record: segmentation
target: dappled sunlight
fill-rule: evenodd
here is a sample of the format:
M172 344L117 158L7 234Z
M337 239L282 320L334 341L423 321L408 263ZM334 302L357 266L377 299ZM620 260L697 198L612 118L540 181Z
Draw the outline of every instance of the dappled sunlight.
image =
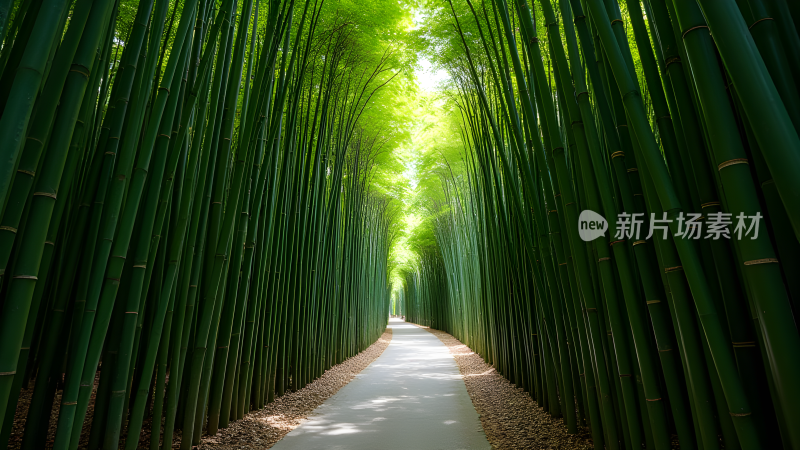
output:
M344 422L338 422L322 419L312 419L304 423L302 428L292 433L292 436L298 436L304 434L313 434L333 436L352 434L362 432L359 428L359 424Z
M407 400L401 397L381 397L381 398L370 400L370 401L357 404L350 408L355 410L366 409L371 409L375 411L385 411L390 408L392 403L398 402Z
M477 377L486 376L496 372L496 370L493 366L492 368L482 373L476 374L470 374L464 376L466 377Z
M454 397L455 393L442 393L440 394L414 395L382 396L352 403L346 406L338 406L334 403L330 405L324 405L316 411L316 415L304 422L300 427L289 436L299 436L307 434L333 436L361 433L375 432L381 427L380 423L390 419L384 416L370 417L376 413L389 412L390 417L409 413L416 414L424 404L439 403L444 402L446 397ZM296 427L292 421L280 416L271 416L263 419L273 426L278 427ZM438 422L449 426L460 422L451 418ZM361 421L341 420L354 417L369 419ZM363 413L355 416L348 411L358 411ZM433 377L417 377L417 379L430 379ZM444 379L457 379L461 376L453 378L441 378Z
M258 420L265 422L272 427L284 430L292 430L296 428L300 425L300 421L298 419L280 414L278 415L274 415L261 418Z

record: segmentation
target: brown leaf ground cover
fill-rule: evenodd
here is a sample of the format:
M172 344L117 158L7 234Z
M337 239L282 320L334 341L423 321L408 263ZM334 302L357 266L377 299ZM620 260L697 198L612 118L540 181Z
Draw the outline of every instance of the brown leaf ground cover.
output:
M467 390L477 411L490 444L497 449L554 450L584 450L593 448L588 428L580 428L578 434L569 435L562 419L553 418L545 411L526 393L503 377L477 354L457 339L446 332L423 327L441 340L455 358L465 382Z

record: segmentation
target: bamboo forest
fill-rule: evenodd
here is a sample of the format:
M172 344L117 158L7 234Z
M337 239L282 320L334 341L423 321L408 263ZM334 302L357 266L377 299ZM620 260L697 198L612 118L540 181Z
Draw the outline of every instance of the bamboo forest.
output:
M391 449L800 450L800 0L0 0L0 449L43 449Z

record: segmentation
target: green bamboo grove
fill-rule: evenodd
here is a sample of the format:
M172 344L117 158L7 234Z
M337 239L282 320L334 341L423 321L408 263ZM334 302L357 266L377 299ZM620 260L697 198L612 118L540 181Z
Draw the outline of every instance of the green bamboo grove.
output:
M0 447L8 443L21 390L32 390L22 443L24 449L170 448L177 435L184 449L287 392L301 389L331 367L364 350L383 333L390 313L389 252L396 233L391 228L396 212L388 196L373 181L383 147L394 138L377 117L390 98L396 56L388 44L374 37L380 26L353 20L356 3L315 0L1 0L0 9L0 299ZM53 408L58 410L54 442L46 442ZM143 429L150 430L150 442L143 440Z
M528 394L554 417L562 417L569 433L588 426L596 449L669 449L676 438L681 449L800 449L800 388L796 380L800 364L799 305L800 243L800 100L797 82L800 78L799 3L783 0L450 0L433 4L424 30L418 33L422 49L452 77L446 95L460 149L429 171L431 193L425 201L427 228L435 243L418 248L418 262L404 271L401 303L408 320L452 333ZM591 230L581 214L588 209L607 219L607 229L584 240L582 233ZM633 233L632 219L640 218L641 234Z

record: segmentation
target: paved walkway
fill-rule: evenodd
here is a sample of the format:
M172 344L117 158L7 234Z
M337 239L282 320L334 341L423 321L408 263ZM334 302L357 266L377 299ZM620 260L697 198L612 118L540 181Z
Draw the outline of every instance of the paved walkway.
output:
M278 450L433 450L491 449L454 360L440 340L423 329L392 318L389 325L393 330L392 341L384 353L353 380L314 411L307 421L272 447Z

